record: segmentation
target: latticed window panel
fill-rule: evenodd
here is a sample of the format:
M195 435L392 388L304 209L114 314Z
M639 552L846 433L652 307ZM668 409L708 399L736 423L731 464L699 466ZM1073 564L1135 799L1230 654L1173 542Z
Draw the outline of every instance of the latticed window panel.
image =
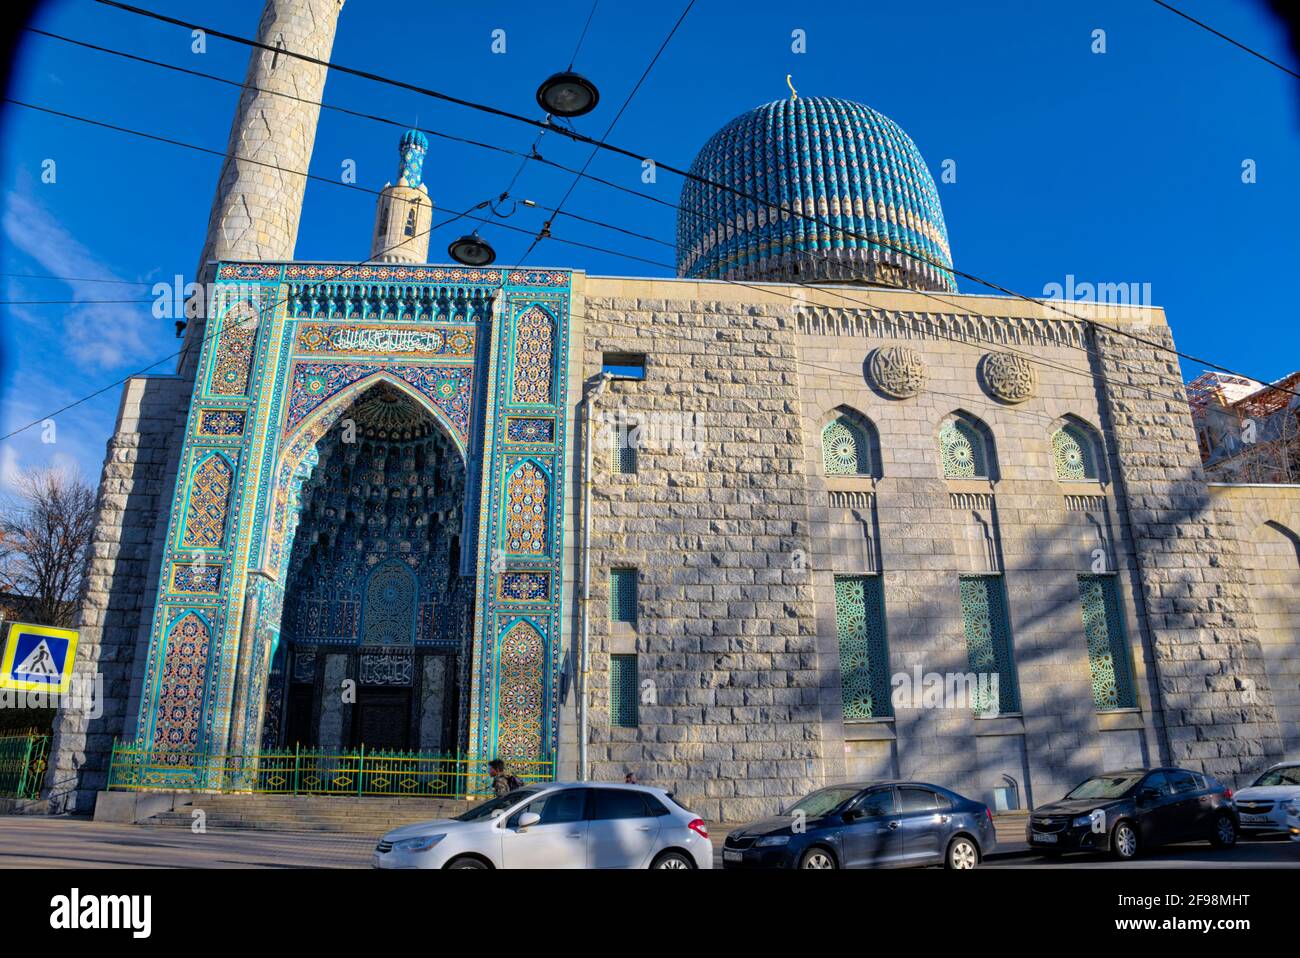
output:
M870 475L869 445L863 430L846 417L841 416L828 424L822 431L822 447L825 472L829 476L852 475Z
M635 474L638 468L637 451L632 442L631 428L624 424L617 424L611 430L610 468L612 472L618 474Z
M1072 425L1066 425L1056 431L1052 437L1053 456L1055 467L1056 479L1064 481L1083 481L1099 479L1099 471L1095 445L1091 438L1084 430Z
M610 611L612 621L635 625L637 621L638 592L637 585L637 570L632 568L611 569L610 578Z
M609 678L610 698L610 725L622 727L637 727L639 720L638 708L639 698L639 686L637 656L633 654L610 655L610 674Z
M1114 575L1080 575L1078 579L1084 629L1087 641L1094 702L1098 710L1125 709L1138 707L1119 602L1118 585Z
M962 418L955 418L945 423L940 432L940 450L944 477L950 479L975 478L986 478L990 476L988 451L984 436L978 427Z
M1010 628L1002 579L998 575L960 576L960 594L970 669L976 675L974 711L979 714L1018 712L1020 708L1015 673Z
M883 585L880 576L844 576L835 578L836 615L844 718L849 720L887 717L891 715L889 668L885 624Z

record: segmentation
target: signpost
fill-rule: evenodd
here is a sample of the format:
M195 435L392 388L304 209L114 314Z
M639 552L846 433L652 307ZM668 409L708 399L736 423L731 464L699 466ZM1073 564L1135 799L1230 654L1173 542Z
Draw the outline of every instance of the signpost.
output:
M29 692L44 692L62 695L68 691L72 675L78 638L78 631L13 621L10 625L0 664L0 689L10 689Z

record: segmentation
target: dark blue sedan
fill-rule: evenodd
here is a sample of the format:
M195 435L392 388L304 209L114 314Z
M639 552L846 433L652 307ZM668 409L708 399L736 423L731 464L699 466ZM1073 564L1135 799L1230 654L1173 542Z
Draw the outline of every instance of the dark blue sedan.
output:
M727 835L723 851L723 868L793 868L826 869L943 865L955 869L972 869L996 844L992 814L987 806L940 787L920 782L871 782L829 786L810 793L780 815L734 830Z

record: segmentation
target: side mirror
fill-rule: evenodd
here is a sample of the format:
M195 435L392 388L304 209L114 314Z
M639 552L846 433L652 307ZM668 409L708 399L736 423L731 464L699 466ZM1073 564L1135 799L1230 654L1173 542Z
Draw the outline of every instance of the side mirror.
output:
M539 823L541 819L540 814L533 812L525 812L519 817L517 829L526 829Z
M844 823L851 823L862 819L866 817L866 812L860 808L856 808L845 811L842 816Z
M1137 797L1139 803L1144 804L1154 801L1159 797L1158 791L1152 788L1147 787L1139 790Z

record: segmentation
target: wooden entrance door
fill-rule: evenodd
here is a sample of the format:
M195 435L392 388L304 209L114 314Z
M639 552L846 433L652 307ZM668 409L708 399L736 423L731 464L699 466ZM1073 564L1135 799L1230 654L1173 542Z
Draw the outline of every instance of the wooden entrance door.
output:
M314 747L318 744L316 732L317 726L313 720L314 686L306 684L295 683L290 686L284 738L284 745L291 749L295 744L305 747Z
M358 697L355 713L353 747L364 745L367 751L384 749L395 750L405 750L410 748L411 692L410 688L372 688L362 687L358 689Z

